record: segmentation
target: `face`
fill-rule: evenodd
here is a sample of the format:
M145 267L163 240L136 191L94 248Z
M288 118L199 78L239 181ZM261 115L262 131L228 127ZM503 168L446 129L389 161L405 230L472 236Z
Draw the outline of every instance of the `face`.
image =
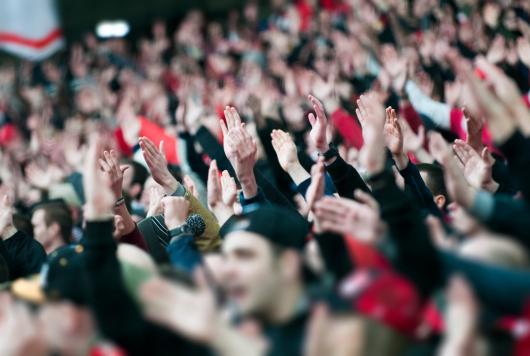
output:
M41 209L34 211L31 221L33 226L33 231L35 239L42 245L46 246L51 243L54 238L53 234L50 228L46 225L45 218L45 211Z
M230 299L236 304L242 314L255 313L259 314L265 312L274 305L277 292L283 287L281 268L278 257L274 256L270 244L263 238L256 234L243 231L236 231L227 235L223 244L223 253L225 260L225 274L224 278L226 290Z
M455 203L452 203L448 205L449 216L451 219L451 223L454 228L459 232L463 234L471 233L477 229L478 225L477 221L466 212L462 207Z

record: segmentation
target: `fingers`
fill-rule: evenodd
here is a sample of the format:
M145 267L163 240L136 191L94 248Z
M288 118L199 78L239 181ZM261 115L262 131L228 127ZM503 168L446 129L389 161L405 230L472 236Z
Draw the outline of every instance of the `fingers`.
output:
M309 121L311 126L313 127L316 123L317 119L315 117L313 113L309 113L308 116Z
M354 193L354 197L360 202L364 204L377 211L379 211L379 205L375 199L370 194L359 189L356 189Z

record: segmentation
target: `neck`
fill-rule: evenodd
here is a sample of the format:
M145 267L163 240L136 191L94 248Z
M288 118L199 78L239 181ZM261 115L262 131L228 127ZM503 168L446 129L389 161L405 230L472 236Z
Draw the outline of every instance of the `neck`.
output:
M63 241L59 238L55 238L57 239L53 239L49 244L46 244L46 246L44 246L46 254L49 254L56 250L58 248L63 246L64 245Z
M274 324L280 324L288 321L296 314L298 306L303 295L303 288L300 282L297 281L284 287L278 294L274 301L273 305L270 306L269 310L266 310L263 317L268 321Z

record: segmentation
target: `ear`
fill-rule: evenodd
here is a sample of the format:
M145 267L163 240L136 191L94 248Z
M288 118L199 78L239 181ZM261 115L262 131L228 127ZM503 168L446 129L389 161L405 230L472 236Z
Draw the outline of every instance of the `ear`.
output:
M53 235L60 235L61 233L60 225L56 222L54 222L47 228L49 232Z
M301 278L301 273L302 269L301 266L302 262L301 255L294 250L287 249L289 250L284 251L281 257L281 262L280 260L282 270L281 272L283 276L285 281L293 281L297 280Z
M434 197L435 204L437 205L439 209L443 209L446 203L446 198L445 196L440 194Z

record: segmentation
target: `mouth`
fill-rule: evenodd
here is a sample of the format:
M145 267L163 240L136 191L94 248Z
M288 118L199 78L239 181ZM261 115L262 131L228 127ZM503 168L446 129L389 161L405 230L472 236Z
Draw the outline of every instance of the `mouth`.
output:
M229 297L234 300L238 302L243 300L247 294L246 290L244 287L240 286L233 286L229 288L228 293Z

